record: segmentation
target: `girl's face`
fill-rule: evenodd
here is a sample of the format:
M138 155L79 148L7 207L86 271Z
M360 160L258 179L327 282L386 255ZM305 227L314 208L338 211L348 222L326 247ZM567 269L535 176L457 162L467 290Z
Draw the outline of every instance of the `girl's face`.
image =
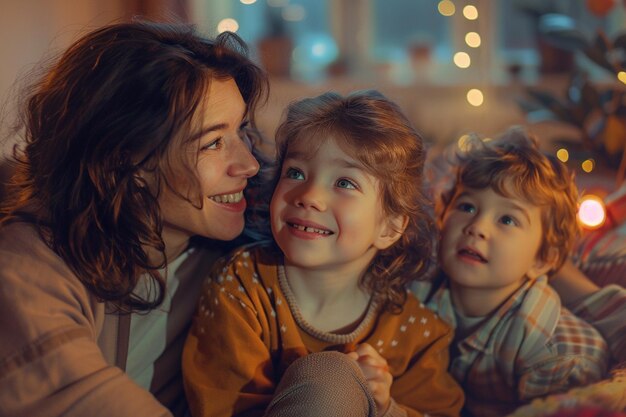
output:
M313 153L307 141L299 141L289 146L281 168L280 177L271 201L270 211L273 236L284 254L285 264L310 269L322 270L327 269L356 272L358 276L367 268L378 250L391 246L387 237L390 225L380 203L378 179L365 171L359 162L348 154L331 138L325 140Z
M248 178L253 176L259 171L259 164L252 155L247 144L242 138L242 130L245 125L246 106L235 82L231 79L223 80L213 79L203 105L198 110L201 114L201 133L196 142L192 142L186 149L190 152L199 152L195 169L203 198L201 208L174 193L169 188L164 187L159 197L159 201L163 222L163 237L167 247L181 245L185 245L191 236L198 235L217 240L231 240L240 234L244 226L244 212L246 204L243 194ZM178 179L170 179L170 185L184 195L189 186L183 175Z

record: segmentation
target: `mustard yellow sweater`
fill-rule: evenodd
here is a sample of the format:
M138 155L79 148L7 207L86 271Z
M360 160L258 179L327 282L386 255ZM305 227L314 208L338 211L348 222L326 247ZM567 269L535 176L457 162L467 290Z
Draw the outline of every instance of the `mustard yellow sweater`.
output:
M313 328L300 315L282 270L282 256L272 245L256 245L238 251L230 257L220 261L203 288L198 309L183 351L183 374L189 405L194 417L209 416L262 416L284 372L293 361L307 354L327 350L345 351L356 344L368 343L375 347L387 361L394 379L391 389L392 399L410 416L458 416L463 402L463 393L447 371L449 360L448 347L452 337L451 329L412 295L408 294L402 313L398 315L378 311L372 305L356 329L348 334L326 333Z

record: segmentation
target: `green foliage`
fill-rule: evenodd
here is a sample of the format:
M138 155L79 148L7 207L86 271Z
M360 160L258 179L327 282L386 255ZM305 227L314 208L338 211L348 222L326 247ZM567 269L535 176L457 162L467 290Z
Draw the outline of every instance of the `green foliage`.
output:
M546 41L558 47L584 54L589 60L607 73L609 81L600 83L592 81L587 73L578 68L572 71L567 89L562 96L557 96L550 92L531 87L527 88L525 98L519 100L520 107L527 115L529 121L534 121L550 119L559 121L575 127L582 133L582 148L616 171L618 183L624 180L626 169L626 85L618 80L618 76L626 67L626 34L620 34L611 40L604 33L599 32L591 39L587 39L582 32L572 28L561 30L549 30L540 34Z

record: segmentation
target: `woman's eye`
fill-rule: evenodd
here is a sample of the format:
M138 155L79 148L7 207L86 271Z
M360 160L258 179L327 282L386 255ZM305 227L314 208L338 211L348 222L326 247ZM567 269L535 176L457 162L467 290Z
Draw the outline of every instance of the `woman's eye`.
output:
M510 226L517 226L518 224L517 220L514 217L507 215L501 217L500 222L505 225Z
M238 134L241 140L245 143L249 150L251 150L253 146L252 145L252 140L249 134L249 129L248 122L244 122L240 127L238 131Z
M284 176L287 178L296 180L300 180L304 179L304 175L303 174L300 170L293 168L288 168L286 171Z
M358 188L355 183L347 179L342 179L344 178L340 179L336 182L336 186L340 188L351 189L356 189Z
M203 145L200 147L200 151L213 150L215 150L221 148L223 143L223 139L220 137Z
M473 213L475 212L475 208L472 204L466 203L460 203L457 205L457 209L460 211L469 213Z

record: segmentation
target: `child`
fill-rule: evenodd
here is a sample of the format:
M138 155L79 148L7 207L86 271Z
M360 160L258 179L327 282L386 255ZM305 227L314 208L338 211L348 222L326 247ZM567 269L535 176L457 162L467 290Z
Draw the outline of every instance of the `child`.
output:
M183 357L184 380L193 416L260 415L315 416L319 415L390 416L457 416L463 403L463 393L447 371L451 330L407 290L407 284L422 274L429 264L433 226L422 190L424 148L421 139L397 106L375 91L363 91L344 97L332 92L291 104L276 134L279 173L270 205L271 226L274 242L244 248L225 261L204 288L196 318L185 346Z
M459 159L454 187L444 198L440 221L441 230L439 260L443 275L433 283L419 282L413 286L419 297L455 328L455 339L452 347L451 372L464 389L467 399L465 408L468 414L481 417L502 416L534 398L601 379L606 370L608 357L606 343L595 329L562 307L558 296L548 285L546 275L558 270L564 261L578 232L576 220L577 192L572 177L559 161L540 152L534 139L519 129L511 129L499 140L488 142L475 141Z

